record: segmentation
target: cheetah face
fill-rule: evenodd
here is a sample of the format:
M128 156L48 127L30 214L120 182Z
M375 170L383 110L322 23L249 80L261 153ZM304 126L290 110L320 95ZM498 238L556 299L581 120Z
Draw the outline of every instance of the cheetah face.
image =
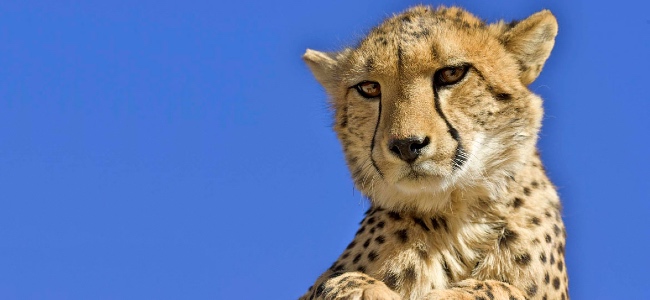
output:
M334 53L325 53L308 50L304 57L316 77L330 94L335 112L335 129L341 141L357 188L379 205L396 209L438 210L443 208L452 192L495 188L489 184L495 176L507 176L534 147L542 116L541 99L526 88L538 75L552 48L557 30L555 18L547 11L540 12L519 23L506 24L502 22L488 25L461 9L416 7L392 18L375 28L356 48Z

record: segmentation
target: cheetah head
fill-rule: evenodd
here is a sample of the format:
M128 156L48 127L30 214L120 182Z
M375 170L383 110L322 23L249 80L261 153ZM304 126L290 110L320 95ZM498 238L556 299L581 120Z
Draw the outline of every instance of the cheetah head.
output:
M557 31L557 23L550 11L541 11L520 22L485 24L479 19L459 8L432 8L418 6L387 20L372 30L356 47L333 53L308 50L303 57L315 76L330 96L335 115L335 130L342 144L356 187L377 204L391 209L429 211L445 209L456 192L487 191L493 193L499 189L499 182L517 170L523 160L534 152L542 115L541 99L526 88L539 74L552 49Z

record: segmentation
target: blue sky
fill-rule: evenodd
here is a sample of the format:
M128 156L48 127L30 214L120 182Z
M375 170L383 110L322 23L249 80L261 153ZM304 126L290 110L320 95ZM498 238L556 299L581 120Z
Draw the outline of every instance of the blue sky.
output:
M336 50L353 43L385 17L420 2L410 1L226 1L3 1L0 6L0 299L293 299L300 295L348 244L369 203L352 186L338 142L329 127L331 120L324 93L300 59L305 49ZM568 229L567 258L573 299L649 299L650 233L648 218L650 211L650 94L649 90L650 4L644 1L621 0L614 3L601 1L492 1L424 2L431 4L458 4L489 21L520 19L544 8L551 9L561 24L556 46L541 76L529 87L545 99L546 115L540 142L542 156L564 202L564 217Z

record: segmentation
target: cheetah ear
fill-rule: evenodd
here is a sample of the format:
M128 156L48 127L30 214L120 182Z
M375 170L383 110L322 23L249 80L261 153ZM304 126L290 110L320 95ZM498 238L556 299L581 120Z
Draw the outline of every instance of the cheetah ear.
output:
M342 56L348 53L349 49L339 52L329 52L327 53L309 49L308 48L302 58L311 70L316 79L327 89L333 88L337 84L336 79L337 78L336 73L337 65Z
M500 37L501 42L505 45L506 49L512 53L519 62L521 71L520 78L525 85L532 83L539 75L545 62L549 56L554 45L558 29L557 20L549 10L544 10L530 16L526 19L516 23L510 23L511 28L505 30Z

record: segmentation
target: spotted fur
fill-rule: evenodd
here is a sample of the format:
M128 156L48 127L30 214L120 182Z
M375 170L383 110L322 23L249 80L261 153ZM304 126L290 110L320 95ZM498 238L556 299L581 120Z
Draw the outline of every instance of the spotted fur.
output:
M546 175L535 147L543 113L541 99L526 87L538 76L553 47L557 29L556 20L549 11L542 11L518 22L488 24L460 8L417 6L384 21L356 46L336 53L324 53L308 49L303 58L331 97L335 115L335 130L342 144L355 185L372 203L354 239L336 261L301 299L568 299L568 283L564 255L566 233L560 215L560 203L555 189ZM362 82L376 82L381 88L381 96L369 98L356 87ZM445 68L464 71L458 82L447 84L438 77ZM407 160L402 153L412 151Z

